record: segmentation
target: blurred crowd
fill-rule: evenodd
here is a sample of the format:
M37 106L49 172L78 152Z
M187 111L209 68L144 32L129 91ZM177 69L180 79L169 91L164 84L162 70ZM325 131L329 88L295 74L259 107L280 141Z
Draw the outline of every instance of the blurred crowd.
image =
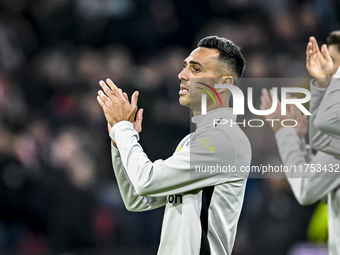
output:
M112 170L110 156L110 142L103 113L96 100L98 81L109 77L130 96L135 89L140 91L138 106L144 108L143 129L140 142L151 160L170 157L178 143L190 130L190 111L178 104L179 81L177 76L181 69L183 61L201 38L208 35L224 36L240 46L247 61L244 78L288 78L309 77L305 67L305 50L309 36L313 35L323 44L330 31L339 29L340 13L340 1L331 0L105 0L1 0L0 8L0 254L45 254L82 249L94 250L128 246L133 247L158 247L163 209L142 213L128 213L123 206ZM307 240L306 232L314 207L302 207L297 204L286 181L282 179L249 179L234 254L287 254L290 248L298 242ZM268 126L255 130L247 130L256 162L269 162L280 165L274 138Z

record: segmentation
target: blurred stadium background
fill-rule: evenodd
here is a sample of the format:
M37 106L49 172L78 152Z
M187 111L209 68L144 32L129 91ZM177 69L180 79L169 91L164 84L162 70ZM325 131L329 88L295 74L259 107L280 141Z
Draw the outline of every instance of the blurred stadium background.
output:
M215 34L229 38L242 47L247 63L245 78L287 78L308 77L305 67L305 50L309 36L313 35L323 44L329 32L339 29L340 13L340 1L331 0L103 0L0 0L0 254L38 255L43 254L116 254L123 255L156 254L162 221L163 209L142 213L130 213L124 208L111 167L110 145L103 113L96 101L99 80L109 77L126 92L140 91L139 106L145 109L141 143L150 159L166 158L172 154L179 140L189 132L189 111L178 104L179 81L177 77L184 60L202 37ZM304 207L298 205L285 179L249 179L233 255L271 255L324 254L327 231L325 217L312 218L315 212L324 215L324 207L315 205ZM281 164L272 131L267 126L253 132L246 130L253 147L253 163L262 162Z

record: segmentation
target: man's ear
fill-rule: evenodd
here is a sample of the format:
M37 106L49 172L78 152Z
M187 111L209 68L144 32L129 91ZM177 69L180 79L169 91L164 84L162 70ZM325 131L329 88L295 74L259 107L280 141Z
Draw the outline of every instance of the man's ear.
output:
M233 82L233 77L231 76L223 76L221 79L221 83L224 84L231 84L232 86ZM229 91L229 89L225 88L219 88L218 91L218 93L221 93L225 91Z
M232 85L234 81L233 77L231 76L223 76L222 79L222 84L228 84Z

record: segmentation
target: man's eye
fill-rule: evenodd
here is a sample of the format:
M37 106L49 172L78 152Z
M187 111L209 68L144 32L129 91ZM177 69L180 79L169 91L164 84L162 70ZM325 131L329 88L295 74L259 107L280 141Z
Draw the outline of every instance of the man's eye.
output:
M200 69L195 67L193 68L194 72L200 72Z

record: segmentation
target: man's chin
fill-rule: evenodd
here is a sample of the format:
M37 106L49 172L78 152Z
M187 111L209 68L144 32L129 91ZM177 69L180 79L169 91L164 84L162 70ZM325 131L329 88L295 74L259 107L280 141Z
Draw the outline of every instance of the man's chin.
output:
M179 101L179 103L183 106L190 108L190 102L188 102L182 98L180 96Z

